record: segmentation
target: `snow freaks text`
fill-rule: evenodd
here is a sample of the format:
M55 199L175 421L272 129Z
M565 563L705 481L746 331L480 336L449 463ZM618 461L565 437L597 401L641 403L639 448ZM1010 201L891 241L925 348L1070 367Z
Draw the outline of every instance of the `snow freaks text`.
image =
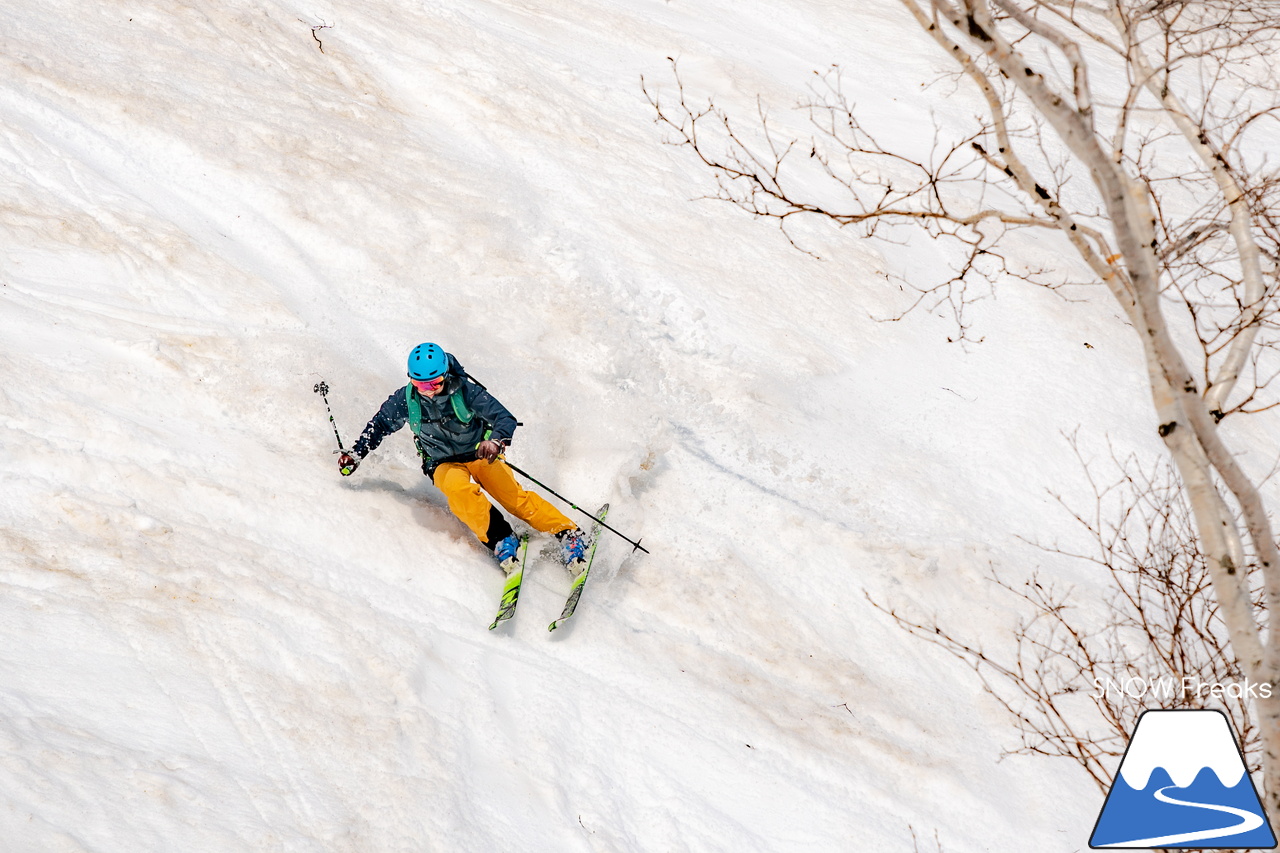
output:
M1095 699L1128 697L1134 699L1150 699L1163 700L1195 698L1268 699L1273 695L1273 684L1254 682L1247 678L1242 682L1223 683L1205 682L1194 676L1177 679L1171 676L1149 677L1130 676L1117 679L1092 679L1095 692L1090 695Z

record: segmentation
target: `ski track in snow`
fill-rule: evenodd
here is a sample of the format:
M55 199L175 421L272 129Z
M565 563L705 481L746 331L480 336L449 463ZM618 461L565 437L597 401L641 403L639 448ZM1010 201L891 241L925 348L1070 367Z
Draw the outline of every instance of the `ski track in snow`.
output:
M1164 793L1165 790L1175 789L1179 786L1169 786L1155 791L1153 795L1157 800L1170 804L1221 812L1240 818L1240 823L1229 827L1173 834L1145 839L1138 839L1108 846L1143 847L1182 845L1197 841L1208 841L1216 839L1227 839L1231 836L1246 833L1263 825L1263 818L1249 811L1223 805L1199 803L1175 799Z
M954 629L997 644L1018 615L989 593L988 566L1012 576L1042 564L1088 591L1097 579L1016 539L1070 536L1071 522L1045 491L1081 488L1064 428L1144 453L1158 450L1135 348L1106 305L1065 305L1040 292L1010 291L979 314L989 342L969 353L945 344L946 322L926 315L882 324L905 304L880 278L887 257L935 258L928 244L883 248L798 225L827 260L814 262L766 225L702 200L710 180L654 127L639 77L671 96L668 56L677 57L688 86L748 115L762 92L782 130L812 71L842 61L886 134L915 140L920 86L943 64L894 4L591 2L572 0L234 6L217 0L132 7L61 0L6 6L0 61L0 605L0 833L5 851L483 851L791 851L911 850L910 827L951 851L1079 849L1097 813L1097 792L1069 766L998 756L1018 738L963 666L906 636L863 598L933 613ZM611 500L610 522L646 543L649 557L607 537L574 622L548 636L570 581L536 539L516 619L490 635L501 575L420 475L405 435L392 436L349 480L337 477L324 407L310 389L322 376L347 443L398 383L405 352L426 338L440 341L524 421L510 457L585 506ZM960 96L932 103L940 122L966 119L975 103Z

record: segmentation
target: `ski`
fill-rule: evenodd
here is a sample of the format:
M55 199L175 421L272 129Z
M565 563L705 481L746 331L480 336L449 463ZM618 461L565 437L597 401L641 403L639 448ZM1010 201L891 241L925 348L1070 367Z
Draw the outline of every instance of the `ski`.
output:
M503 590L499 608L493 623L489 626L489 630L493 630L501 623L511 618L514 614L518 601L526 559L529 535L525 534L520 537L517 555L517 566L507 577Z
M565 605L559 618L550 624L548 630L553 631L562 626L574 613L590 570L598 542L601 526L598 522L592 525L590 533L590 544L586 555L585 564L581 571L574 580ZM595 514L597 519L603 520L609 509L609 504L604 504Z

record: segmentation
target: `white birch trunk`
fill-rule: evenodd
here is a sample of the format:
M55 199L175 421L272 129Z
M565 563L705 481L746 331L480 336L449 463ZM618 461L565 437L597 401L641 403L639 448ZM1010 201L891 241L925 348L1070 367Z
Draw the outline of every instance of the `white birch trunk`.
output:
M1142 339L1160 432L1173 458L1189 498L1199 538L1234 654L1248 678L1280 686L1280 632L1270 632L1266 644L1249 598L1240 532L1214 478L1215 471L1237 502L1264 574L1269 612L1280 615L1280 556L1260 494L1221 439L1213 412L1222 410L1253 345L1257 319L1265 310L1261 264L1247 205L1237 182L1205 142L1179 102L1163 86L1153 93L1214 176L1231 216L1230 231L1240 257L1247 304L1238 332L1208 398L1202 397L1186 361L1172 337L1160 304L1160 273L1152 204L1142 183L1130 177L1095 132L1088 94L1087 70L1073 42L1041 21L1023 22L1063 50L1073 64L1076 105L1054 91L1017 50L1001 36L983 0L930 0L930 8L990 59L1031 102L1087 170L1104 203L1123 268L1104 270L1103 278ZM1262 737L1266 800L1271 815L1280 814L1280 696L1254 701ZM970 76L976 76L972 58L937 30L937 17L926 16L915 0L902 0L929 34L952 53ZM1097 271L1098 257L1083 249L1079 235L1068 235L1083 257ZM1136 72L1154 86L1155 76L1144 60ZM989 83L983 91L991 102Z

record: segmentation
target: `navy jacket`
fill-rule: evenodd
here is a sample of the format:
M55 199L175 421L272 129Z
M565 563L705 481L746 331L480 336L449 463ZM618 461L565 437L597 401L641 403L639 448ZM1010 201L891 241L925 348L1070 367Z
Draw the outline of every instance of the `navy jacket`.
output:
M423 473L432 474L436 466L445 462L476 460L475 448L486 436L507 445L513 437L517 424L515 417L487 391L466 377L457 360L450 354L450 370L442 390L433 398L428 398L414 390L422 410L421 430L417 443L423 462ZM351 450L360 459L378 447L384 438L405 426L410 420L405 385L388 397L363 431ZM460 394L466 408L473 413L470 423L463 423L456 413L450 398L453 394Z

